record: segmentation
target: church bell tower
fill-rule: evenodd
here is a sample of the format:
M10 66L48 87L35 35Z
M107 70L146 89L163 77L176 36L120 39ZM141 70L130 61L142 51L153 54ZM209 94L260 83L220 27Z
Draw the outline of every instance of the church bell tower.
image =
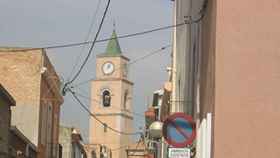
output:
M93 118L90 118L90 126L89 133L90 137L89 142L91 144L102 145L112 150L112 158L126 158L125 148L117 150L113 150L122 146L129 145L132 143L130 136L121 134L113 131L107 127L112 127L112 128L122 132L128 133L132 132L132 125L133 117L131 113L132 111L132 93L133 83L128 80L128 65L129 59L123 55L119 44L115 30L114 30L112 34L111 39L108 44L105 53L98 55L96 60L96 79L91 82L91 111L97 118L101 120L104 124L102 124Z

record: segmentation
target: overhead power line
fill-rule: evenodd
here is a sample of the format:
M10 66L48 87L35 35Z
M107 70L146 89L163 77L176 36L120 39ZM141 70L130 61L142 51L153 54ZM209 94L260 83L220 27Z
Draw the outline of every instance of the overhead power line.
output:
M138 156L136 155L135 154L140 144L141 140L141 137L137 144L134 150L136 150L129 155L130 156Z
M129 147L133 146L136 144L131 144L129 145L124 145L117 148L111 149L111 151L115 151L125 149L129 149ZM138 141L137 140L136 148L135 146L134 151L136 149L137 150L140 144L142 138L140 137Z
M105 126L112 131L119 134L124 135L137 135L141 134L140 135L143 133L139 132L130 133L126 132L123 132L113 128L111 126L107 125L96 116L88 109L86 105L82 103L82 102L79 98L75 93L75 92L70 89L69 90L69 91L72 95L74 98L85 111L98 122L102 125Z
M124 145L125 146L121 146L117 148L111 149L111 151L116 151L124 149L127 149L130 145ZM135 144L130 144L133 145Z
M155 32L164 30L169 29L186 25L187 23L183 22L185 23L178 23L180 24L166 26L152 29L140 32L138 32L130 34L121 35L114 38L106 38L98 40L97 39L95 43L99 43L104 42L115 39L121 39L126 38L143 35L146 34ZM10 52L14 52L29 51L41 49L57 49L61 48L74 47L83 45L87 45L93 43L93 41L89 41L85 42L79 42L75 43L65 44L50 46L41 47L31 48L24 48L23 46L21 50L21 48L13 50L9 50Z
M101 22L98 28L98 30L95 36L93 43L92 43L87 56L86 57L84 61L80 67L78 71L71 80L64 85L64 88L67 87L68 84L70 84L76 80L82 71L84 67L88 61L92 53L92 51L95 45L97 39L102 27L106 16L110 5L111 0L108 0L105 10L103 14Z
M99 104L103 103L99 100L93 99L82 94L75 92L75 94L81 97L94 102ZM125 111L127 112L138 116L146 118L145 117L145 115L143 114L138 113L129 111ZM115 109L117 109L116 107Z
M98 2L94 13L91 18L91 21L88 32L87 31L86 36L84 42L88 41L93 30L93 27L95 23L97 20L96 21L97 14L100 8L101 2L101 0L98 0ZM70 73L69 78L70 79L72 75L73 74L75 69L78 64L78 62L80 59L86 47L86 45L82 45L84 46L82 47L80 55L76 58L75 63Z
M164 46L156 50L150 52L145 55L134 60L128 63L128 66L136 63L143 60L156 54L162 52L162 51L167 49L167 48L171 47L170 43L169 45ZM74 85L71 87L75 87L83 85L95 79L96 78L92 78L87 80ZM121 67L120 67L115 70L117 70L123 68Z
M96 39L96 43L105 42L114 39L118 38L119 39L133 37L155 32L164 30L178 27L190 24L197 23L198 23L205 17L207 8L208 6L208 0L205 0L198 14L199 14L199 18L195 19L194 20L191 16L189 19L190 20L184 20L186 21L174 25L170 25L156 28L144 31L133 33L131 34L121 35L114 38L108 38L97 40ZM9 51L14 52L28 51L42 49L57 49L62 48L73 47L90 44L94 42L95 41L88 41L84 42L80 42L72 43L57 45L40 47L30 48L22 47L18 49L12 50Z

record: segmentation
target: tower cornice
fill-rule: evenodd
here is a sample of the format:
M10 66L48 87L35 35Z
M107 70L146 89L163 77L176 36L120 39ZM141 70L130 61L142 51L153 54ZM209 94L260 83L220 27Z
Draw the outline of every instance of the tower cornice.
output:
M98 53L97 58L101 58L114 57L118 57L123 59L127 61L129 61L131 60L123 55L119 54L112 54L114 55L110 54L102 53L103 54L99 54Z
M119 116L117 115L125 117L129 119L133 120L133 116L125 113L120 112L118 113L93 113L93 115L98 116Z
M131 85L134 85L134 83L126 79L122 78L98 78L100 79L96 79L92 81L122 81Z

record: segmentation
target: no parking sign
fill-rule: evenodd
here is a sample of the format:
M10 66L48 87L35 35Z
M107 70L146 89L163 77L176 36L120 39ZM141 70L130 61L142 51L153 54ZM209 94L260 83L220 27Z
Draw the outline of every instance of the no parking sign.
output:
M188 145L192 144L193 140L194 140L196 135L195 128L195 124L191 116L187 115L183 113L174 113L165 120L163 124L163 135L168 144L174 147L178 148L182 148L187 146Z

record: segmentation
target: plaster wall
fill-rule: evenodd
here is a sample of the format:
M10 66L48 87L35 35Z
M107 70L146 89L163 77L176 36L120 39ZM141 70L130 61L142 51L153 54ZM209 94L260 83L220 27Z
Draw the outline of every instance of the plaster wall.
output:
M265 157L274 158L278 158L280 154L279 145L280 147L280 126L277 125L280 119L279 93L280 85L280 44L280 21L276 19L280 19L280 2L277 0L269 0L265 1L259 0L253 0L241 1L243 0L228 1L218 0L216 5L217 9L216 34L215 86L215 98L214 153L214 158L220 158L224 157L231 158L261 158Z
M40 85L41 76L39 72L40 72L42 60L41 58L42 54L40 50L26 53L24 52L12 52L1 50L0 55L0 73L3 75L0 75L0 82L4 85L14 98L17 102L17 106L12 107L12 125L16 125L18 129L22 131L28 139L30 139L33 143L38 145L39 123Z
M0 48L0 74L0 81L16 100L18 106L12 107L12 125L16 126L29 140L38 147L38 157L42 158L56 155L58 147L58 130L60 106L62 104L63 100L59 92L59 81L58 76L45 53L44 50L33 50L29 51L17 48ZM51 111L46 111L50 109L45 105L51 105ZM47 69L42 73L43 68Z
M237 0L233 1L213 0L209 2L206 16L202 23L202 51L201 80L200 84L201 90L200 99L201 119L205 118L207 112L213 113L213 124L212 158L261 158L265 157L274 158L278 158L280 154L279 148L280 144L280 127L276 125L280 119L279 95L278 94L280 78L280 49L279 45L280 39L280 23L278 19L280 18L280 3L276 0L260 1L262 0L249 0L245 1Z

